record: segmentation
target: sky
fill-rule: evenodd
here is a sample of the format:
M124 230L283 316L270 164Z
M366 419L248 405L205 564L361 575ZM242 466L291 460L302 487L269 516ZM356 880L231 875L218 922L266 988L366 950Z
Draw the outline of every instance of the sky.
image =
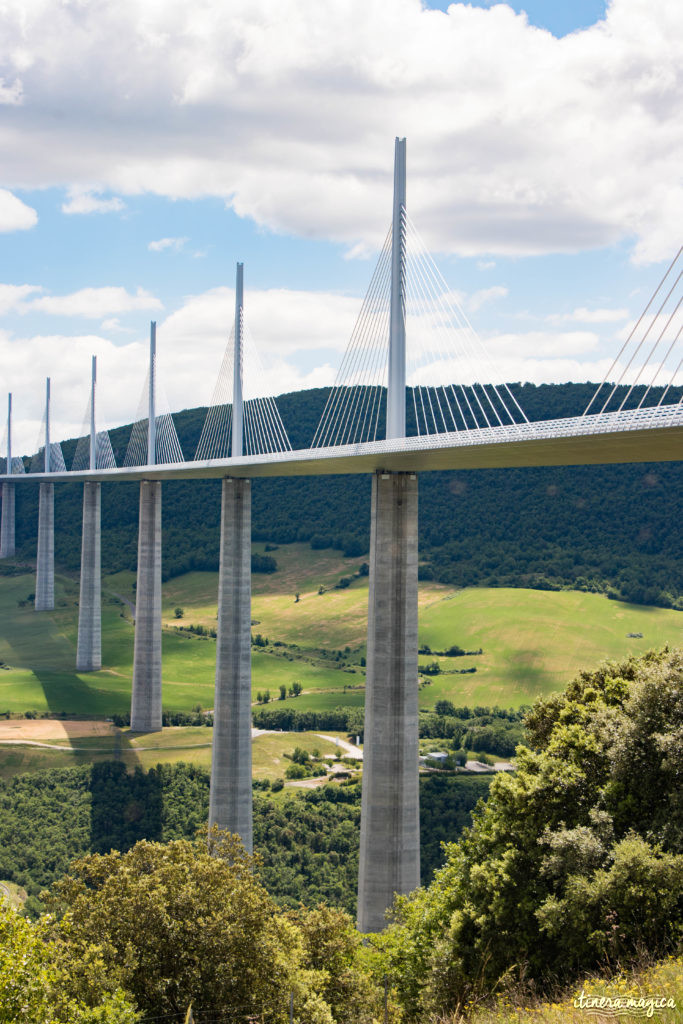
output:
M79 436L87 406L91 354L97 354L99 424L112 427L136 417L145 377L150 319L157 322L160 379L172 410L209 402L233 319L235 263L245 262L245 320L264 367L256 386L274 394L333 383L391 219L394 137L407 137L407 210L446 281L507 379L537 382L601 380L681 243L683 204L683 61L683 5L645 0L531 0L509 4L420 2L415 0L21 0L5 0L0 7L0 392L13 392L15 454L34 451L41 429L46 375L52 378L52 438Z

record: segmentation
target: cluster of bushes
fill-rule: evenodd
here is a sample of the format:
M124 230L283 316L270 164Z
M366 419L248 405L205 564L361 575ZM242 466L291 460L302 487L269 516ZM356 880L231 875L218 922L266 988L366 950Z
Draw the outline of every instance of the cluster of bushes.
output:
M472 709L468 707L456 708L450 700L436 701L434 713L420 713L419 732L421 738L437 738L452 751L469 750L507 758L514 755L516 746L524 740L524 721L528 708L512 709L478 706Z
M217 636L217 632L216 628L208 627L208 628L200 624L196 625L192 624L186 624L188 625L174 627L177 631L190 633L202 637L207 637L215 639Z
M488 800L475 811L472 827L446 849L447 859L429 887L396 902L396 922L382 940L386 966L398 988L409 1020L447 1014L508 983L548 991L604 964L625 964L645 950L654 958L674 951L683 937L683 805L679 797L683 755L679 739L683 724L683 651L666 651L581 673L561 695L537 703L526 718L531 748L520 748L515 776L497 776L491 781Z
M162 727L177 726L196 726L200 725L209 727L213 727L213 712L205 712L200 709L189 712L176 712L162 711ZM122 728L130 726L130 713L117 713L112 716L112 721L115 726Z
M251 571L255 573L270 574L276 572L278 567L276 559L270 555L261 555L257 553L252 553L251 558Z
M475 666L463 669L443 669L441 665L438 661L434 661L426 665L419 666L419 672L424 675L431 677L444 673L447 674L469 674L476 673L477 669Z
M289 707L275 707L267 711L255 709L253 715L253 725L258 728L298 732L323 730L344 731L354 736L358 735L362 737L364 726L364 712L362 708L348 708L338 707L332 710L316 711L299 710Z
M285 778L292 780L299 780L307 778L319 776L325 774L324 760L317 749L310 753L301 747L295 747L293 753L283 755L293 762L285 769Z
M476 650L468 651L462 648L458 645L453 645L445 650L432 650L429 645L425 644L419 647L418 653L422 655L433 655L447 657L477 656L483 654L482 647Z

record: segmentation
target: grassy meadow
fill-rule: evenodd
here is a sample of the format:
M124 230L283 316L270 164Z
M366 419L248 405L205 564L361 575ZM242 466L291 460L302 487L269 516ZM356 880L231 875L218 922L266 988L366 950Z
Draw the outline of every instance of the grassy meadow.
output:
M579 669L593 667L605 658L619 658L668 643L680 643L683 614L675 611L608 601L604 596L584 593L482 588L458 590L427 581L419 585L420 643L437 652L456 644L467 650L482 650L483 654L455 658L420 656L422 667L437 660L442 672L420 688L420 706L431 707L437 699L448 698L456 704L518 706L562 688ZM357 573L363 558L347 559L332 550L314 551L306 544L291 544L272 552L278 563L277 573L253 576L252 631L268 638L268 647L253 648L252 669L253 697L266 690L276 699L279 687L299 680L303 689L296 708L316 710L363 703L365 641L368 576L355 576L348 588L334 589L339 578ZM134 573L119 573L103 580L103 670L92 674L75 672L78 588L75 579L57 575L55 612L37 614L27 599L34 589L33 575L0 576L0 711L65 713L103 718L129 710L133 655L133 626L130 604L134 599ZM163 588L163 704L170 712L212 707L216 641L187 632L189 624L216 629L216 573L193 572L166 582ZM460 670L475 667L477 672L462 675ZM175 618L175 608L183 608L183 618ZM628 638L628 633L643 633L642 638ZM253 548L263 554L263 543Z

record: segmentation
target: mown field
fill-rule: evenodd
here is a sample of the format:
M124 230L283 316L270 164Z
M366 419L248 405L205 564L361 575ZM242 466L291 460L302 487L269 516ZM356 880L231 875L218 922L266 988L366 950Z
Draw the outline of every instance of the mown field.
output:
M457 705L494 704L513 708L560 689L580 669L593 667L605 658L617 658L680 641L683 616L679 611L608 601L604 596L586 593L484 588L456 589L430 582L420 584L420 642L438 652L455 644L483 654L456 658L420 656L422 667L438 660L442 671L420 689L420 706L431 707L437 699L448 698ZM279 571L253 577L252 630L268 639L267 647L252 649L253 697L267 689L275 700L280 686L299 681L304 689L295 706L313 710L363 704L365 638L368 576L355 576L364 559L348 559L331 550L313 551L308 544L290 544L273 551ZM37 614L26 600L35 588L33 575L0 576L0 713L46 712L106 717L129 710L133 654L133 624L127 601L134 601L133 573L120 573L105 579L103 599L103 670L93 675L74 671L77 626L78 582L66 576L57 576L55 612ZM170 712L213 707L215 640L186 632L189 625L216 629L216 573L193 572L166 582L163 589L163 704ZM353 577L349 587L334 589L341 577ZM183 608L183 618L175 618L175 608ZM629 638L628 633L642 633L642 638ZM263 554L263 543L253 548Z

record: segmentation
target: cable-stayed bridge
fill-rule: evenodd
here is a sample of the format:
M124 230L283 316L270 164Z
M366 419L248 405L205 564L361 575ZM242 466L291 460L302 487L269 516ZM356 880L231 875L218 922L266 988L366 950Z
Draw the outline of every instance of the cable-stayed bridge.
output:
M242 264L237 265L235 320L197 448L192 457L182 451L161 383L155 324L151 324L149 369L122 465L117 467L108 433L97 426L95 359L81 437L70 469L50 431L50 380L38 450L28 469L12 453L12 400L9 396L2 494L0 558L14 555L14 487L37 483L40 488L35 611L54 608L54 485L66 481L84 482L83 527L77 669L86 673L101 669L100 482L139 480L140 506L131 728L136 731L160 730L162 701L161 616L161 510L164 479L222 477L221 539L210 821L239 834L248 850L252 844L251 771L251 477L369 472L373 474L367 656L365 748L359 879L359 928L378 931L395 892L410 893L419 883L417 676L417 474L428 470L678 460L683 456L683 391L680 386L683 317L683 248L677 254L581 417L530 422L434 264L406 212L405 140L396 140L392 221L333 388L309 447L293 451L274 399L261 394L263 375L245 320Z

